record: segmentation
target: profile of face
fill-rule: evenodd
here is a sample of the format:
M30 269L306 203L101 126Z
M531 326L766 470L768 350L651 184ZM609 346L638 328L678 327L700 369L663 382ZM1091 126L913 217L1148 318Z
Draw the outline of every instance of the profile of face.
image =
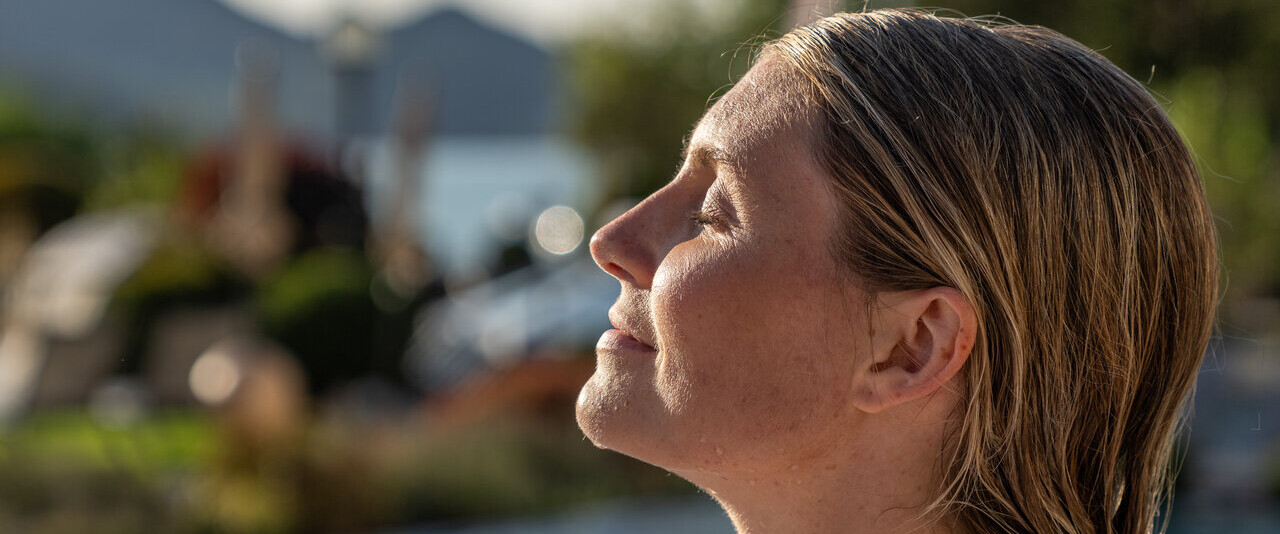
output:
M671 182L596 233L590 249L599 266L621 282L621 294L609 314L613 326L597 344L597 369L578 396L577 422L594 444L661 466L695 483L721 503L740 532L954 532L1152 529L1177 416L1173 407L1186 400L1210 334L1218 276L1212 222L1192 157L1145 88L1093 51L1048 29L937 17L912 10L834 15L794 30L766 46L762 60L701 118L690 139L685 161Z
M839 206L810 148L811 119L801 107L794 75L781 61L765 60L758 64L704 115L689 140L684 164L670 183L597 232L590 243L595 262L621 282L621 295L608 314L615 329L605 333L597 346L598 368L578 397L577 415L580 426L594 443L686 475L775 468L822 456L861 413L854 407L852 387L858 355L868 352L870 324L864 306L850 305L866 299L834 257L831 244L839 222Z

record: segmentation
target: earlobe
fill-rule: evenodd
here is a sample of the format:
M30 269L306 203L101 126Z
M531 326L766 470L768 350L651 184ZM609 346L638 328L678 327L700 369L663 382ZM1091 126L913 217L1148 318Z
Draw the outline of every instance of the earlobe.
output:
M879 308L873 311L877 334L871 339L871 354L860 367L855 380L855 400L862 411L875 413L931 395L957 375L967 360L976 336L976 316L967 299L956 289L948 287L935 287L929 289L881 295Z

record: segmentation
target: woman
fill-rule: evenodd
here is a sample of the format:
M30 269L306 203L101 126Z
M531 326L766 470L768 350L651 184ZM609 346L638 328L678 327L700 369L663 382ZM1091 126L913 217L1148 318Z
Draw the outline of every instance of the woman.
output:
M593 443L663 467L699 485L723 504L739 533L990 532L1140 533L1162 528L1172 440L1211 332L1217 285L1215 237L1200 180L1182 139L1144 87L1088 48L1047 29L941 18L908 10L828 17L770 43L747 75L708 111L692 133L683 166L672 182L596 233L590 246L598 265L621 281L621 296L609 314L614 327L599 341L597 371L579 395L578 422Z

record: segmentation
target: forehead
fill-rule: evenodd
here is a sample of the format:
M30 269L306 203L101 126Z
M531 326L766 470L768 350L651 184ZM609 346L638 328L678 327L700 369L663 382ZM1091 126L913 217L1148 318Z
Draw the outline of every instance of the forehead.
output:
M794 69L780 60L766 57L759 62L729 91L708 110L695 129L690 140L690 149L708 147L723 152L731 159L747 157L764 143L777 141L780 135L792 138L807 145L808 133L811 129L813 110L804 87L804 81Z

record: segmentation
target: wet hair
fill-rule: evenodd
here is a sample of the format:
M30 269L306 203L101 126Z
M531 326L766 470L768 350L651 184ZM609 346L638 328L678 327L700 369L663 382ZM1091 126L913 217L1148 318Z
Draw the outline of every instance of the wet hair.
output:
M1211 333L1218 292L1217 248L1211 217L1193 158L1169 119L1144 87L1100 55L1059 33L1040 27L940 17L910 9L836 15L796 29L766 46L761 56L784 60L798 71L806 97L819 108L814 152L831 178L845 217L834 249L870 293L950 286L967 296L977 315L980 331L964 370L965 395L947 435L937 499L924 509L974 532L1142 533L1164 529L1155 519L1168 502L1172 445Z

